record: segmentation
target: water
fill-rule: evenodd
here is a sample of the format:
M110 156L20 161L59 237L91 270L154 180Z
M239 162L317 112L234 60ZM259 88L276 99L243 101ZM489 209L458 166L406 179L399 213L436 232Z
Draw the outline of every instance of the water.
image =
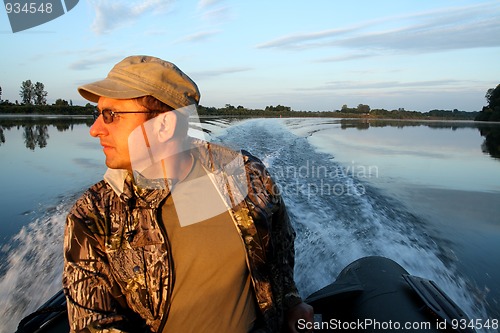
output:
M297 233L296 250L296 278L301 294L305 296L330 283L345 265L358 258L368 255L383 255L395 260L411 273L434 280L474 319L500 319L500 272L497 266L500 255L500 207L500 161L485 153L484 137L475 125L467 123L389 123L328 119L256 119L239 121L221 118L204 120L204 131L191 131L195 136L208 135L211 141L250 151L263 160L279 184ZM0 195L2 262L0 269L0 315L3 319L0 332L12 332L20 319L39 305L60 288L62 236L65 216L71 205L86 188L99 179L104 171L102 153L97 142L88 135L88 120L71 121L71 125L36 123L23 127L24 119L14 125L1 123L4 141L0 146L1 167L0 180L5 189Z
M469 144L473 149L457 140L463 153L443 149L445 133L438 133L435 144L436 149L431 149L415 139L409 147L405 141L413 140L398 132L395 137L391 131L398 128L375 128L386 132L376 131L365 141L358 137L371 135L355 128L343 132L344 123L338 120L304 119L286 120L251 120L230 128L227 135L219 135L220 140L233 147L246 146L252 151L257 151L283 188L283 193L298 233L297 245L297 272L298 282L304 295L330 282L346 264L360 257L368 255L383 255L397 261L411 273L433 279L473 318L499 318L498 303L500 274L497 263L500 254L499 183L491 180L500 180L500 162L483 154L480 148L483 140L475 128L467 128L471 132L460 133L444 128L448 135L472 135L476 144ZM432 171L430 166L423 170L423 165L444 163L448 160L447 173L458 173L457 178L447 179L446 172L438 183L436 173L443 173L442 169ZM467 185L455 184L463 179L464 183L482 182L482 191L475 185L467 191ZM483 159L483 166L476 175L469 171L478 164L477 158ZM422 141L431 140L426 136L429 126L421 127ZM466 201L480 196L484 205L475 207L476 200ZM382 146L380 141L394 142ZM473 221L466 218L475 214ZM451 201L457 206L450 209ZM403 155L402 148L410 152ZM461 204L457 199L466 200Z

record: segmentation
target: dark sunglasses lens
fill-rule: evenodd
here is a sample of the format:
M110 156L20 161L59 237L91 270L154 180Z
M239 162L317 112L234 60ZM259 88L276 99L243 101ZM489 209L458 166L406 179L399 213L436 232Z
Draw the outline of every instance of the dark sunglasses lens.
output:
M93 112L93 118L95 122L101 114L102 114L104 123L108 124L112 122L113 122L114 115L113 115L112 111L108 110L106 110L102 111L102 113L97 110Z
M113 115L111 111L109 110L105 110L101 112L103 117L104 123L108 124L112 122L113 120Z

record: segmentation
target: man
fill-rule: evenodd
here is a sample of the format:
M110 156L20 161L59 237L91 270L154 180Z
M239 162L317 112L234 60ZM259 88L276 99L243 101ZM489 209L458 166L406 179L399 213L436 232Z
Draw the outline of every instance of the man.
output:
M98 115L89 133L100 140L108 168L103 180L88 189L75 204L67 218L64 247L65 261L63 284L67 300L71 332L279 332L283 331L294 332L299 319L312 320L312 308L300 300L293 278L294 255L293 244L295 235L288 218L284 204L262 162L245 151L240 153L187 136L188 118L196 109L200 96L197 85L173 64L154 57L131 55L113 67L106 79L79 87L79 92L84 98L97 103Z

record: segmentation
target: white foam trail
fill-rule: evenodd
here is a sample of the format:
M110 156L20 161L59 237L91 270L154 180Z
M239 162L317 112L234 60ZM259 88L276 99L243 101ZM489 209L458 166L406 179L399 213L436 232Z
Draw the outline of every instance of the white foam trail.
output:
M297 238L297 274L303 293L307 295L319 288L332 282L343 267L354 260L364 256L379 255L395 260L411 274L433 280L472 318L489 318L481 294L456 267L456 258L445 246L440 244L436 236L430 237L427 230L426 222L404 210L398 202L394 202L366 183L362 183L362 189L367 193L356 193L360 179L356 178L355 173L345 172L346 178L336 180L344 185L348 192L356 195L338 196L332 200L320 193L314 197L310 196L305 197L289 196L288 200L292 202L291 209L302 235ZM310 127L303 123L299 126L293 121L287 121L294 128L291 130L303 137L309 137L325 129L332 130L332 125L312 122ZM332 143L322 142L316 149L322 152L333 152ZM332 262L329 267L318 267L318 262ZM302 273L315 271L314 276ZM310 183L319 179L307 179ZM345 212L339 212L338 207Z
M31 313L62 288L61 277L63 262L62 248L65 218L71 202L68 201L60 204L22 228L20 232L14 236L10 244L5 246L2 250L2 255L6 258L1 270L6 272L0 279L0 318L2 318L2 324L0 328L0 333L14 332L20 320L27 315Z
M296 247L296 279L301 295L306 296L334 281L340 270L353 261L365 256L380 255L395 260L411 274L434 280L471 318L487 318L485 309L480 299L475 299L477 293L455 267L456 260L443 245L438 244L439 239L430 237L426 228L426 222L404 210L402 206L366 182L333 161L333 156L312 146L306 138L337 124L322 123L317 120L266 120L247 121L229 129L221 139L225 143L248 150L263 160L280 186L297 234Z

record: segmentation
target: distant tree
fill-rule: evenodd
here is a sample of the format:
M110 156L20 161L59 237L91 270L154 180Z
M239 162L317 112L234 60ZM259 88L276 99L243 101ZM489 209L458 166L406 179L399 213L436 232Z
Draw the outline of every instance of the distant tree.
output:
M485 97L489 105L483 107L481 113L480 111L475 120L480 121L500 121L500 84L493 88L488 89L487 93L486 93Z
M0 85L0 102L2 102L2 98L1 97L2 93L2 89Z
M48 93L44 90L44 84L40 82L36 82L36 83L34 86L34 104L37 105L46 105L47 102L46 99Z
M360 104L355 108L351 108L344 104L341 109L340 112L345 113L356 114L363 114L368 113L370 112L370 108L368 105Z
M359 113L368 114L370 112L370 108L369 105L359 104L357 108L357 112Z
M270 105L272 106L266 106L265 111L280 112L289 112L291 111L291 107L279 105L275 106Z
M488 102L488 107L494 111L498 108L500 108L500 84L494 89L489 89L485 96Z
M54 103L55 106L69 106L70 104L65 100L58 98L60 99L57 99Z
M34 96L34 87L30 79L22 82L21 86L20 95L23 104L32 104L32 103Z
M347 104L343 104L345 105L342 105L340 112L345 113L352 113L355 111L351 108L349 108Z
M488 90L485 95L485 97L488 102L489 105L490 101L490 100L492 96L495 89L492 88L488 89Z

